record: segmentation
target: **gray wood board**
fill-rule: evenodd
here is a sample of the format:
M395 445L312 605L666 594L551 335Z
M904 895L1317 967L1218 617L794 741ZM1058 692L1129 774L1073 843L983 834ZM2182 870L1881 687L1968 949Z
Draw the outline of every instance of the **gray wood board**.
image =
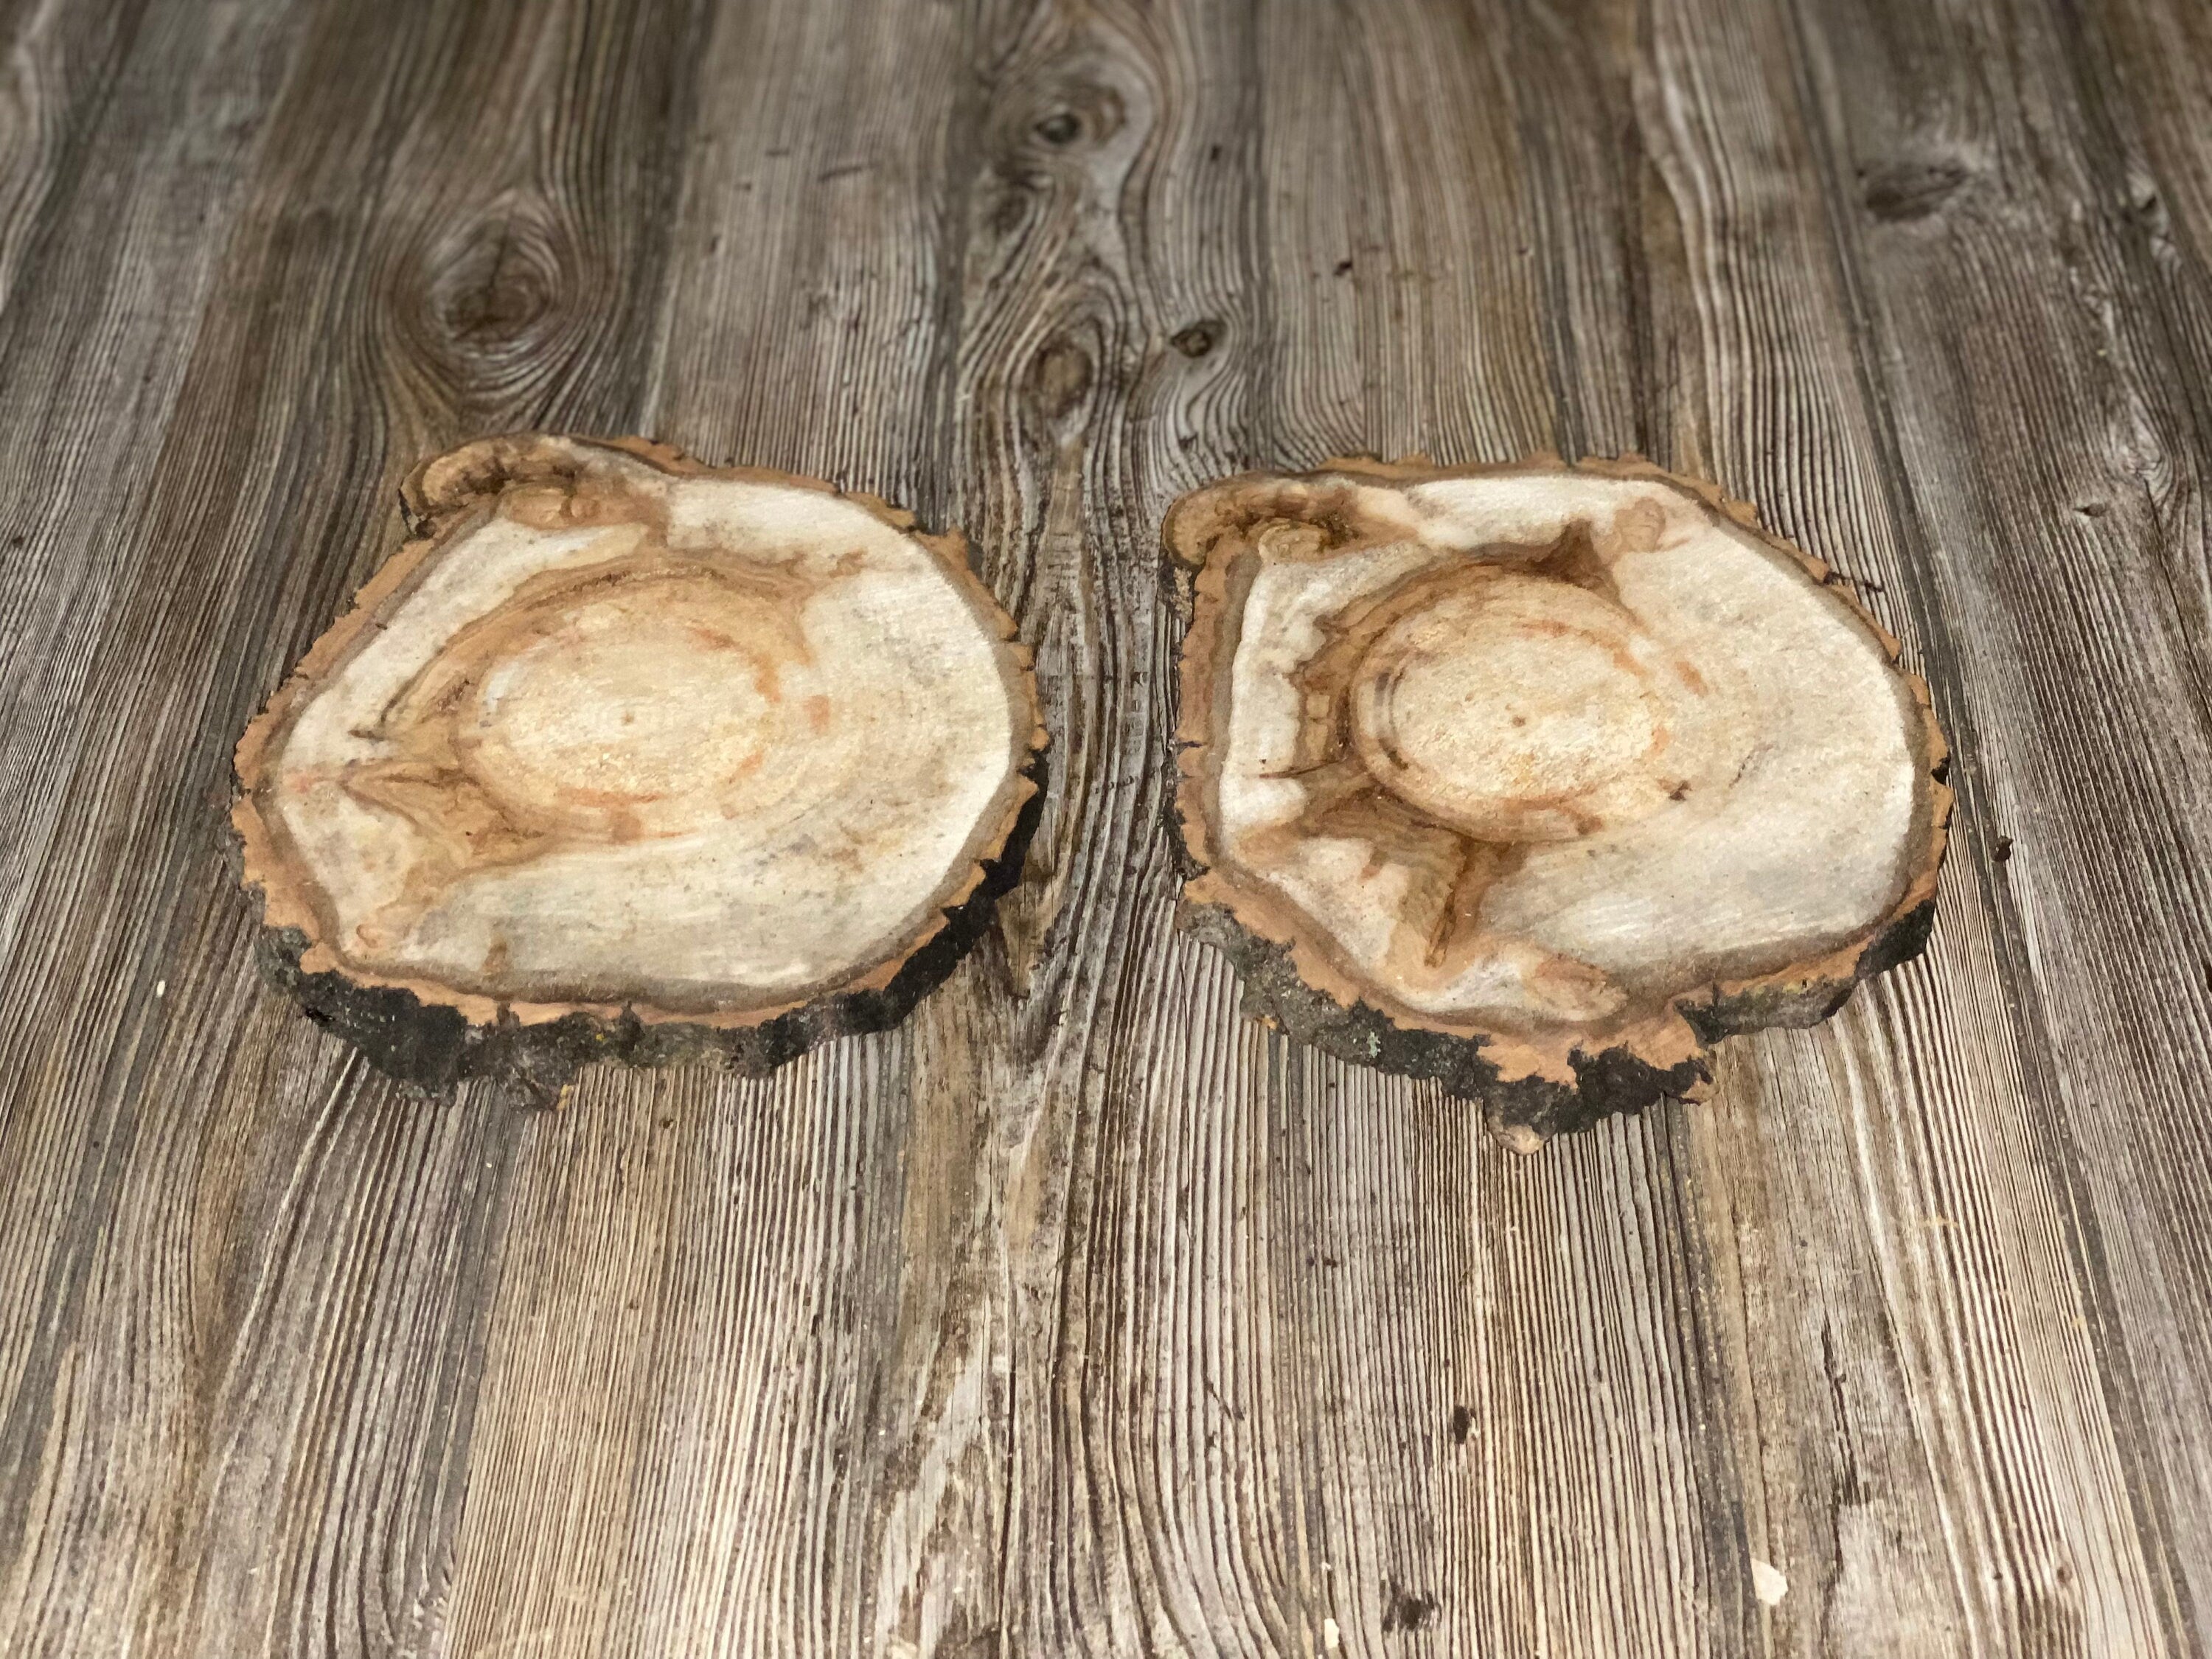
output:
M2212 1644L2212 23L2196 0L1375 0L1373 4L593 0L0 0L0 1653L160 1656L2188 1654ZM1818 1029L1729 1043L1716 1093L1517 1158L1487 1142L1463 1103L1308 1053L1243 1019L1224 962L1177 933L1163 802L1178 626L1158 578L1158 520L1176 494L1224 472L1358 450L1471 462L1542 448L1651 457L1718 479L1850 576L1930 678L1962 807L1932 950ZM399 533L393 490L415 459L473 434L520 427L659 435L699 454L829 477L960 526L1036 653L1054 747L1026 874L979 951L902 1030L821 1050L768 1080L600 1070L549 1113L478 1086L431 1101L386 1081L264 986L222 845L232 741Z

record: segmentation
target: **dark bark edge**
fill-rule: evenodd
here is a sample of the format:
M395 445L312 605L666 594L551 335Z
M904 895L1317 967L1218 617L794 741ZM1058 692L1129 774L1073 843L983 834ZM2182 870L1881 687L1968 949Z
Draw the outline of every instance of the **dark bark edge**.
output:
M1299 977L1288 947L1251 933L1224 906L1182 902L1178 925L1230 957L1242 982L1243 1012L1340 1058L1387 1072L1438 1082L1448 1094L1480 1104L1487 1127L1511 1145L1589 1128L1613 1115L1638 1113L1662 1098L1686 1097L1711 1081L1711 1057L1703 1052L1670 1068L1654 1066L1629 1048L1573 1052L1569 1060L1577 1078L1572 1085L1536 1077L1507 1079L1484 1056L1485 1039L1402 1027L1365 1001L1347 1007ZM1839 1011L1862 981L1919 956L1929 939L1935 910L1932 897L1868 942L1850 977L1711 990L1677 998L1675 1005L1702 1045L1767 1028L1815 1026Z
M298 928L261 927L256 952L264 975L317 1024L352 1043L381 1072L427 1091L443 1094L465 1080L483 1079L507 1084L529 1106L551 1106L584 1065L604 1060L653 1066L703 1063L750 1077L764 1077L811 1048L837 1037L890 1029L945 980L988 927L1000 897L1017 885L1044 801L1046 757L1038 750L1023 773L1037 787L1024 803L1000 854L984 864L982 879L935 934L879 988L834 992L755 1026L720 1027L682 1021L644 1021L629 1011L611 1018L578 1011L549 1022L524 1024L507 1013L493 1024L475 1024L452 1006L426 1003L406 989L358 983L339 972L306 972L299 965L310 941ZM243 850L234 830L229 834L231 862L236 867Z
M1590 1056L1577 1049L1571 1058L1577 1082L1568 1085L1540 1078L1504 1079L1498 1067L1484 1058L1484 1039L1401 1027L1365 1001L1347 1007L1300 979L1288 947L1251 933L1222 906L1184 902L1178 919L1182 928L1228 955L1242 981L1244 1012L1348 1061L1406 1076L1437 1081L1449 1095L1480 1103L1490 1129L1511 1144L1586 1128L1612 1115L1638 1112L1666 1096L1681 1096L1711 1081L1709 1061L1701 1054L1668 1069L1654 1066L1628 1048L1611 1048Z

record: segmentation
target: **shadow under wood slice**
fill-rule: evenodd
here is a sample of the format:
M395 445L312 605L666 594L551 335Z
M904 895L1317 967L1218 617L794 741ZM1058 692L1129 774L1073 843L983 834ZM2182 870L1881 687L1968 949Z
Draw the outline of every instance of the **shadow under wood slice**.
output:
M1667 1096L1697 1097L1710 1081L1708 1045L1735 1031L1815 1023L1837 1011L1859 979L1916 955L1926 940L1951 804L1943 741L1922 682L1898 666L1898 646L1818 562L1761 531L1750 507L1636 459L1569 465L1546 456L1506 466L1457 470L1340 460L1311 475L1249 475L1178 501L1163 531L1194 599L1182 656L1176 825L1188 866L1184 921L1237 961L1252 1012L1342 1057L1436 1080L1483 1103L1492 1129L1520 1148Z
M706 468L656 444L531 435L482 440L418 468L402 494L414 538L386 563L246 731L236 755L241 879L264 896L264 962L308 1012L397 1075L435 1088L470 1075L506 1076L544 1099L591 1059L659 1063L708 1059L764 1072L830 1036L893 1024L951 969L1012 877L1035 807L1043 743L1029 657L1006 615L969 569L960 537L922 535L904 513L813 481L754 470Z

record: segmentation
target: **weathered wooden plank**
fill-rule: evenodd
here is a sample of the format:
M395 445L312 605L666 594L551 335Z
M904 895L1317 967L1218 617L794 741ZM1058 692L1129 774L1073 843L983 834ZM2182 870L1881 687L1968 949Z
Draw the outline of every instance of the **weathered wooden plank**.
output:
M1871 585L1869 599L1922 647L1955 744L1967 808L1938 947L1926 963L1881 987L1826 1032L1752 1047L1761 1121L1750 1138L1719 1114L1716 1152L1734 1176L1700 1207L1748 1298L1735 1313L1746 1369L1738 1407L1757 1452L1766 1547L1799 1587L1771 1619L1778 1642L1810 1650L2036 1650L2081 1617L2124 1650L2155 1642L2154 1579L2126 1513L2127 1425L2112 1422L2082 1322L2096 1292L2081 1272L2067 1170L2053 1161L2033 1084L2050 1037L2011 1010L1990 892L1995 842L1980 815L1984 757L1961 697L1947 614L1928 597L1936 553L1899 501L1883 402L1869 392L1853 300L1822 203L1841 187L1819 170L1823 140L1790 64L1796 49L1773 15L1753 8L1659 7L1632 92L1644 145L1674 204L1692 322L1676 349L1704 389L1711 467L1759 498L1784 526ZM1997 1322L2016 1334L2002 1352L1972 1352L1970 1334ZM1759 1223L1820 1214L1820 1230ZM1839 1100L1850 1108L1843 1138L1828 1126ZM1771 1289L1749 1274L1755 1263L1783 1280Z
M557 1117L523 1139L514 1172L514 1249L488 1313L488 1366L444 1626L458 1651L792 1653L951 1650L993 1624L999 1540L994 1437L932 1451L935 1425L988 1413L991 1384L969 1344L975 1270L961 1258L985 1084L951 1048L928 1064L939 1109L910 1103L911 1037L903 1032L838 1044L758 1085L709 1077L588 1076ZM956 501L943 428L953 367L967 133L976 118L960 10L892 4L723 8L701 53L696 108L671 233L669 278L641 423L703 458L781 467L881 494L944 526Z
M975 203L965 268L956 460L972 518L1018 591L1054 734L1050 799L1032 855L1033 887L1007 938L1014 1005L992 1037L994 1186L981 1206L1006 1382L1007 1492L1000 1632L1015 1651L1265 1651L1312 1615L1284 1601L1301 1577L1275 1559L1242 1472L1209 1462L1200 1434L1228 1419L1219 1393L1237 1386L1218 1349L1187 1366L1175 1331L1217 1301L1183 1244L1200 1215L1173 1201L1158 1133L1175 1121L1154 1091L1228 987L1170 927L1173 882L1161 834L1171 629L1161 599L1158 518L1182 483L1243 457L1251 395L1238 381L1256 343L1251 180L1255 88L1241 71L1251 43L1247 19L1218 8L989 7L977 57L988 67L989 191ZM1244 1090L1222 1101L1224 1122L1249 1107Z
M1517 1165L1474 1133L1462 1107L1413 1087L1287 1053L1272 1108L1300 1151L1267 1171L1273 1226L1306 1247L1278 1255L1273 1297L1297 1311L1273 1340L1296 1419L1315 1424L1310 1483L1322 1493L1312 1591L1350 1651L1378 1651L1415 1631L1441 1652L1729 1648L1750 1607L1730 1447L1697 1427L1717 1415L1715 1356L1672 1334L1695 1328L1703 1288L1680 1247L1696 1240L1681 1184L1658 1178L1676 1129L1664 1118L1611 1126L1535 1165ZM1278 455L1301 463L1337 449L1423 450L1450 459L1501 459L1559 441L1560 425L1592 418L1552 361L1538 281L1585 270L1531 259L1541 227L1516 123L1520 67L1509 14L1437 6L1267 13L1263 81L1273 335L1268 373ZM1617 317L1623 296L1608 283L1587 294L1590 308ZM1589 179L1577 179L1575 215L1588 226Z
M216 28L180 15L148 22L128 10L25 7L11 13L8 211L0 251L0 431L9 458L1 512L7 579L0 586L0 1469L14 1472L34 1435L23 1410L49 1381L32 1374L58 1362L51 1303L57 1288L84 1275L87 1238L72 1217L102 1164L102 1119L68 1083L75 1068L96 1062L133 1000L112 982L92 985L81 1003L54 986L86 945L68 938L67 915L83 915L96 933L100 899L77 860L118 826L63 828L73 775L102 738L77 718L109 605L143 552L132 534L219 263L210 239L228 223L242 193L232 175L246 158L296 29L280 12ZM21 1509L3 1505L0 1534L21 1538ZM88 395L111 376L125 396Z
M9 180L0 232L0 377L10 389L0 424L11 460L4 548L10 577L0 599L0 960L15 954L33 892L26 874L50 850L61 780L89 738L68 716L83 694L93 638L140 550L119 528L142 497L217 267L215 238L240 204L238 179L297 29L282 11L206 21L166 15L151 22L88 8L34 10L10 52L15 143L0 144Z
M191 106L171 143L207 175L198 197L157 171L145 188L177 191L176 247L125 246L129 278L94 328L33 337L77 354L56 379L55 402L106 410L106 380L154 354L173 406L134 441L154 462L114 520L107 590L87 605L81 689L59 696L71 744L41 747L28 806L80 829L36 848L9 988L9 1126L33 1153L9 1168L10 1232L55 1244L34 1267L12 1337L4 1511L16 1531L1 1621L21 1651L386 1652L420 1646L445 1581L498 1237L507 1145L518 1126L496 1100L434 1115L264 998L251 965L249 916L222 872L220 824L236 726L394 535L386 484L430 437L541 418L629 426L642 386L667 159L686 112L686 10L427 7L399 17L357 9L193 15L142 40L121 84L175 62L223 86L274 88L257 31L295 46L274 109ZM177 300L206 310L180 345L139 296L179 282ZM57 558L42 580L76 582L81 567Z
M1502 12L1416 4L1333 13L1292 6L1267 7L1261 17L1263 240L1272 294L1271 435L1279 462L1304 465L1345 451L1508 458L1554 443L1554 410L1531 263L1522 150L1513 130L1515 73Z
M1850 238L1915 512L1930 545L1933 594L1949 619L1991 822L2017 842L1996 884L2008 980L2050 1035L2051 1056L2033 1086L2046 1160L2068 1200L2087 1323L2165 1644L2204 1640L2212 1498L2203 1364L2212 1321L2204 1281L2206 1137L2187 1097L2211 1039L2201 861L2212 730L2204 708L2199 614L2175 573L2201 568L2202 540L2166 507L2202 492L2193 333L2164 325L2195 283L2168 289L2122 229L2132 210L2120 141L2063 9L1990 4L1922 18L1840 7L1806 28L1839 157L1865 182Z
M1822 226L1791 159L1787 46L1744 21L1683 39L1701 9L1662 15L1641 34L1629 15L1523 15L1521 135L1559 198L1535 205L1537 224L1571 218L1572 235L1546 234L1547 288L1583 321L1554 335L1555 361L1570 374L1559 422L1601 453L1632 442L1753 487L1817 547L1866 550L1870 575L1896 542L1875 479L1882 459L1857 422L1847 320L1835 304ZM1775 1478L1742 1483L1747 1541L1765 1559L1792 1558L1803 1615L1786 1608L1766 1634L1795 1647L1887 1638L1908 1650L1972 1633L1958 1621L1957 1584L1982 1597L1982 1568L1954 1561L1942 1523L1956 1450L1920 1402L1943 1400L1972 1369L1954 1355L1915 1356L1902 1375L1883 1297L1838 1296L1889 1266L1899 1236L1915 1247L1929 1204L1912 1192L1867 1191L1851 1146L1824 1134L1838 1094L1828 1061L1798 1070L1835 1036L1747 1044L1717 1111L1689 1119L1700 1143L1727 1137L1686 1200L1713 1236L1693 1280L1720 1276L1721 1301L1708 1311L1741 1374L1712 1378L1716 1403L1740 1417L1741 1456ZM1829 1204L1824 1248L1844 1245L1861 1266L1759 1294L1759 1306L1727 1305L1746 1271L1731 1255L1771 1250L1735 1212L1764 1205L1767 1181L1791 1193L1782 1214L1833 1194L1863 1194L1861 1212ZM2047 1438L2023 1460L2000 1433L1974 1449L1996 1462L1999 1489L2069 1480L2074 1437L2106 1433L2100 1401L2075 1381L2080 1354L2060 1345L2041 1358L2028 1429ZM2059 1503L2061 1529L2082 1518L2081 1558L2102 1588L2132 1563L2110 1450ZM2063 1241L2050 1241L2005 1273L1969 1273L1961 1289L1985 1308L2007 1293L2031 1293L2043 1319L2069 1333L2074 1315ZM1917 1103L1951 1127L1990 1097L1937 1072L1932 1085L1905 1074ZM2001 1024L1961 1057L2000 1089L2015 1062ZM2025 1179L2048 1213L2051 1183L2016 1130L2007 1179ZM1989 1012L2002 994L1977 963L1944 976ZM1755 1090L1778 1122L1741 1133L1726 1106ZM1857 1422L1840 1449L1815 1438L1846 1389ZM1858 1110L1882 1114L1902 1091L1861 1079ZM1787 1392L1800 1407L1770 1425L1758 1402ZM1726 1569L1691 1592L1706 1607L1730 1589ZM2004 1514L1970 1553L2002 1557ZM1618 204L1615 234L1593 230L1598 203ZM1785 412L1793 429L1763 433L1769 409ZM1709 1468L1716 1449L1710 1431L1695 1437ZM1537 1514L1561 1499L1542 1492L1528 1499ZM1856 464L1840 481L1829 470L1839 454Z
M2094 59L2094 77L2085 88L2085 102L2099 104L2116 137L2133 140L2129 217L2155 245L2203 270L2208 236L2212 236L2212 142L2197 115L2212 85L2212 16L2185 0L2116 0L2112 3L2057 11L2057 21L2072 47Z
M94 142L105 143L113 155L118 128L133 134L141 146L155 142L166 114L173 134L174 110L143 80L139 97L116 100L111 96L143 20L144 7L123 0L109 4L68 5L55 0L12 0L0 10L0 41L6 48L5 68L0 70L0 313L21 293L21 277L74 212ZM161 83L172 94L190 83L183 78ZM110 189L128 185L119 178L105 185Z

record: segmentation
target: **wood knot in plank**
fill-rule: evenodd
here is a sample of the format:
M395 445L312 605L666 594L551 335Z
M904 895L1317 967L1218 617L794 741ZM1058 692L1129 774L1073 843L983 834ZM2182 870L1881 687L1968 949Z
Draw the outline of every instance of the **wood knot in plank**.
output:
M1871 216L1883 222L1911 222L1938 213L1971 176L1971 168L1955 157L1911 157L1888 161L1860 170L1861 198Z
M472 355L495 355L526 348L545 331L543 325L558 307L563 285L562 239L556 228L530 214L501 214L471 223L433 252L427 288L430 319L449 345Z
M1224 331L1224 325L1215 319L1201 319L1182 329L1171 337L1171 343L1185 356L1194 360L1206 356L1214 349Z
M1125 106L1121 94L1110 87L1085 81L1074 81L1062 84L1048 108L1030 124L1030 131L1037 141L1050 149L1063 150L1100 143L1112 137L1125 123Z
M1088 395L1095 378L1091 355L1080 342L1063 337L1052 339L1031 362L1025 387L1030 402L1047 423L1059 423L1079 407Z

